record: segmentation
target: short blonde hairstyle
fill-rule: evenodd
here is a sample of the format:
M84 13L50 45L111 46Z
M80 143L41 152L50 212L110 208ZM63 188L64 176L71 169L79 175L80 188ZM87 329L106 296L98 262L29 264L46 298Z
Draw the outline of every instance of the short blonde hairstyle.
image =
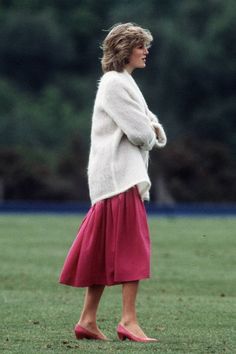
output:
M114 70L119 72L123 71L125 65L129 63L129 59L132 52L133 48L138 47L142 45L149 47L151 42L152 42L153 38L149 30L143 28L133 23L118 23L113 26L104 40L101 47L103 51L103 56L101 60L102 67L103 73Z

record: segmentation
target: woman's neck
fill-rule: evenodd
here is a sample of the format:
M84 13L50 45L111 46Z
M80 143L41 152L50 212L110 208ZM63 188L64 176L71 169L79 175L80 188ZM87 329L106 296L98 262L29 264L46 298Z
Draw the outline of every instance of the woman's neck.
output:
M125 70L131 75L134 69L135 68L128 66L130 65L126 65L124 68L124 70Z

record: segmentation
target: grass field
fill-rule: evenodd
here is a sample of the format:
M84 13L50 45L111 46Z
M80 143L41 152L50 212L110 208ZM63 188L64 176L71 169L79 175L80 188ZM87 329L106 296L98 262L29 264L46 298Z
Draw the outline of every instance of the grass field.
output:
M144 344L127 341L122 342L117 339L115 329L120 317L121 303L121 286L107 288L102 299L98 319L99 325L111 340L107 342L91 341L75 341L72 329L78 319L83 301L84 290L62 286L57 283L60 270L69 247L76 233L81 217L75 216L47 216L41 215L5 216L1 215L0 221L0 352L21 354L42 353L196 353L236 353L236 297L236 218L150 218L149 222L152 239L152 279L141 282L137 305L140 322L148 335L160 338L160 343Z

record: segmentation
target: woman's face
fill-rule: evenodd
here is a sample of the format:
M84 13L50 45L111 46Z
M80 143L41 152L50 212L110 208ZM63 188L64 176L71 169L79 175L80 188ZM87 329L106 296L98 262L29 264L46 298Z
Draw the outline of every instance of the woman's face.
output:
M140 46L133 48L131 55L129 59L129 63L125 66L126 70L130 72L131 73L134 69L138 68L142 68L146 67L146 58L149 52L147 47L144 45L140 45Z

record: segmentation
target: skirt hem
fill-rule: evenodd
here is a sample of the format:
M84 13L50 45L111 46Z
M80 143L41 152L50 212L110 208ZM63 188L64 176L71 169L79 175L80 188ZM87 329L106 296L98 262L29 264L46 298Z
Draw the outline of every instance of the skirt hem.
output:
M150 279L150 275L146 275L146 276L135 277L134 279L122 280L115 282L107 282L96 280L93 281L89 283L79 283L81 284L75 283L71 283L67 282L59 281L60 284L73 287L80 288L88 287L96 285L111 286L120 285L128 282L132 282L141 280Z

